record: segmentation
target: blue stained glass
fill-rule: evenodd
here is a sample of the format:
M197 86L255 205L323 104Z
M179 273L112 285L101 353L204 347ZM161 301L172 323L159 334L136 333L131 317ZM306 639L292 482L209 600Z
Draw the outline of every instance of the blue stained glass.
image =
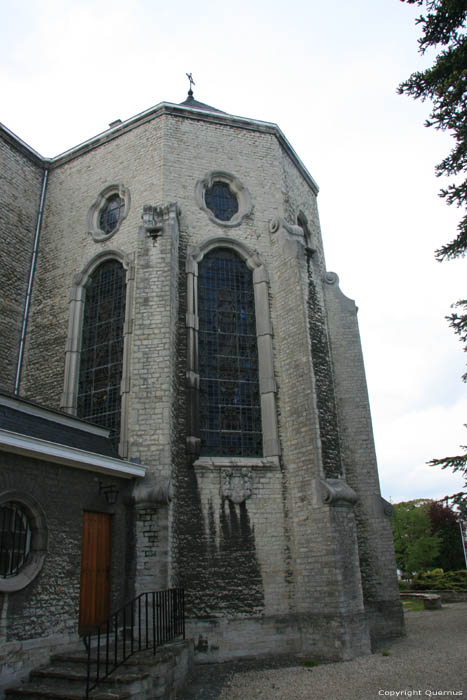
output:
M213 456L262 456L262 437L254 297L252 274L245 264L233 251L221 248L208 253L200 263L198 277L200 403L201 454Z
M120 436L121 397L120 392L123 364L123 328L125 317L126 287L124 267L116 260L111 260L103 263L95 270L86 289L79 377L77 415L81 417L111 430L110 436L117 448Z
M238 212L238 201L236 196L232 191L227 182L214 182L205 192L205 203L207 208L211 210L215 217L221 221L230 221L234 215Z

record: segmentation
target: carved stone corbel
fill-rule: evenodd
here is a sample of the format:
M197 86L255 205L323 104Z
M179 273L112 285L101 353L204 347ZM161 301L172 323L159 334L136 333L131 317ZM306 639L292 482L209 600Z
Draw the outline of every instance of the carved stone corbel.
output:
M286 221L283 218L277 217L270 221L269 226L269 230L271 234L280 236L284 252L290 254L294 249L297 250L297 246L307 247L311 253L316 253L316 248L311 244L309 232L307 228L308 238L303 227L299 225L291 224Z
M170 503L173 497L173 492L171 480L167 478L159 478L150 484L138 483L134 487L132 496L135 506L150 505L166 505Z
M333 506L345 504L349 505L353 505L357 502L358 497L354 490L342 479L329 478L329 479L323 479L319 481L320 494L323 502L328 505L333 505Z
M236 469L226 469L222 471L222 494L224 498L228 498L233 504L239 504L251 497L253 489L252 474L251 470L248 468L238 468Z
M179 208L176 203L172 203L165 206L160 206L144 205L142 217L143 223L143 227L147 235L152 238L155 243L158 237L166 232L166 228L170 218L176 218L179 214Z
M276 217L270 221L269 228L271 233L277 233L281 228L290 235L289 236L296 238L303 241L304 237L304 232L303 228L297 225L290 224L286 221L280 217Z

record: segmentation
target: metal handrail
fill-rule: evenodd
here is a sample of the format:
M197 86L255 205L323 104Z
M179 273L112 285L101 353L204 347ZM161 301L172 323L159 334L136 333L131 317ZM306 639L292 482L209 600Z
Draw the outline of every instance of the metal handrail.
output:
M117 611L83 637L84 644L87 650L87 665L86 698L93 689L131 656L139 651L152 650L155 656L157 647L180 636L185 637L184 590L175 588L159 591L142 593ZM96 664L95 677L91 675L91 667Z

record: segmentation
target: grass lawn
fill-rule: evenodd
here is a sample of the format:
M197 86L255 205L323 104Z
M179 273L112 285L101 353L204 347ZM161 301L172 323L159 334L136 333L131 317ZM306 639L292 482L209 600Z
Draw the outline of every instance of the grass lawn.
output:
M407 611L419 611L424 610L424 605L423 600L410 599L406 599L401 601L402 603L403 609Z

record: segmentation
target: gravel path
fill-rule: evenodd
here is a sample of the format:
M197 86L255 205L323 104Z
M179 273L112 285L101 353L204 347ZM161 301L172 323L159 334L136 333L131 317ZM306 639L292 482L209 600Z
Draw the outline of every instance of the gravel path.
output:
M389 644L383 652L349 661L304 668L297 657L203 665L195 667L191 681L179 700L322 700L376 700L380 698L441 697L467 697L467 603L444 605L441 610L405 613L407 636Z

